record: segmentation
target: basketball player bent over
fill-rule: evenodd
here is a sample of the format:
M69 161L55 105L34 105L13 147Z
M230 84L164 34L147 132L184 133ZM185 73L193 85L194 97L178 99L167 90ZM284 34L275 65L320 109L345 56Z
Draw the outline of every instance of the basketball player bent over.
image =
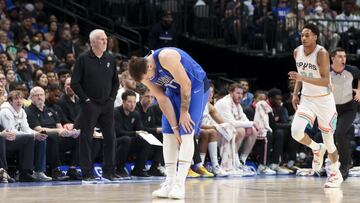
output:
M316 41L319 35L319 31L315 24L306 24L303 29L301 35L301 40L302 44L294 50L294 56L298 72L292 71L288 73L290 79L294 79L297 81L294 90L292 104L296 111L291 129L293 138L299 142L311 148L314 155L312 165L313 170L317 172L321 169L323 162L323 157L327 149L329 159L331 160L331 172L325 184L325 187L339 187L343 181L339 168L338 153L334 142L334 138L333 134L335 130L337 119L337 114L330 78L330 65L328 52L322 46L317 45ZM313 141L308 135L304 133L305 129L308 124L312 125L316 117L317 119L319 128L322 134L324 144L320 144ZM300 102L298 94L301 87L302 87L301 93L302 95Z
M141 82L149 88L156 98L163 113L162 123L163 135L163 150L166 172L166 179L159 190L152 192L153 197L162 197L178 199L183 199L185 196L185 181L192 159L194 152L193 136L199 134L202 115L209 96L209 82L204 71L199 64L192 59L188 54L180 49L171 47L156 50L146 57L134 57L130 60L129 67L129 71L134 80Z

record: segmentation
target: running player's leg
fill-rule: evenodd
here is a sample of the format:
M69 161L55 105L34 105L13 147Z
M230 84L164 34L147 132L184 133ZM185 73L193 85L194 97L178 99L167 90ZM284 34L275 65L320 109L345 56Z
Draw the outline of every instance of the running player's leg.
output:
M338 152L334 142L334 132L336 128L337 118L337 114L334 100L333 95L330 95L320 99L317 106L318 108L316 113L318 118L319 129L321 130L323 140L328 152L328 156L331 162L331 168L330 175L325 183L325 187L339 187L343 181L341 173L339 169L340 165Z
M313 170L317 172L321 169L323 162L323 157L326 151L325 145L317 143L310 138L310 136L305 133L305 129L308 124L313 125L315 119L315 115L314 113L309 107L313 105L307 98L303 98L301 104L296 112L293 120L291 128L292 136L294 139L300 143L305 145L312 149L314 155L312 165Z

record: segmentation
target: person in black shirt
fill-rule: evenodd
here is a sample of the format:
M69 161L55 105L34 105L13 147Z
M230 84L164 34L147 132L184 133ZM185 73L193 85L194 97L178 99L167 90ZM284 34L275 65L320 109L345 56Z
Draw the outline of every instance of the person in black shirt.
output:
M77 172L76 167L79 163L78 159L79 155L79 141L78 137L80 132L74 128L74 123L69 121L63 111L61 107L57 104L60 98L63 94L60 89L60 85L52 84L47 87L47 93L46 106L56 113L63 128L68 129L69 136L65 138L56 139L58 146L59 144L60 155L63 156L67 151L71 151L71 159L69 165L69 169L67 174L71 179L76 180L81 180L81 175Z
M114 119L114 100L116 96L119 83L116 71L116 62L115 57L106 51L107 41L107 36L103 30L97 29L91 32L89 36L92 49L83 53L77 59L71 81L71 87L80 99L81 112L80 115L80 127L81 131L80 138L80 164L83 175L83 183L97 183L93 173L93 165L91 157L92 151L91 147L95 125L98 123L103 135L103 147L104 151L103 156L103 172L102 177L106 180L112 181L116 179L115 173L115 148Z
M157 125L156 122L156 117L153 106L154 97L149 90L149 89L146 88L142 93L140 98L141 98L139 102L136 104L136 108L137 112L139 112L144 130L152 134L159 140L162 142L162 130L161 125ZM164 160L163 156L162 147L158 146L152 146L151 154L152 154L153 163L149 171L149 175L154 176L162 176L166 175L160 170L161 165L164 165Z
M129 154L136 154L135 166L130 175L136 176L143 177L149 177L146 171L144 171L146 162L148 158L151 149L151 145L139 136L139 133L143 131L143 129L139 112L135 111L136 101L136 97L135 93L131 90L127 90L122 94L123 103L120 107L116 107L114 112L115 122L115 128L117 143L117 168L118 172L122 177L126 177L126 173L124 173L124 168L125 162Z
M279 163L280 157L282 162L287 168L293 169L294 164L296 160L296 153L299 145L291 136L291 124L287 110L282 104L282 94L281 89L273 88L268 91L268 99L269 103L272 108L273 112L268 114L269 116L269 125L273 132L271 138L268 140L271 145L273 150L270 154L270 168L274 170L278 173L284 174L284 168L279 167ZM283 151L285 147L285 152Z
M69 131L63 128L55 111L45 105L45 93L42 88L37 86L33 88L30 92L30 96L32 103L26 110L27 117L29 126L34 130L48 135L46 140L47 144L46 151L47 149L47 161L50 167L53 180L63 181L69 179L69 177L62 174L58 167L61 165L60 157L59 152L59 147L63 145L60 142L66 142L66 140L69 135Z
M75 123L76 119L77 118L79 114L81 109L80 108L79 98L76 96L74 92L70 86L71 80L71 78L70 77L65 80L64 88L65 94L63 94L60 98L58 102L59 107L60 106L66 117L66 119L72 123Z
M164 47L176 47L177 45L177 40L178 36L176 26L173 21L172 11L167 10L163 12L162 16L161 21L154 25L151 30L149 34L149 48L152 49L156 49Z
M358 68L352 66L346 65L346 54L344 48L336 48L331 54L332 65L330 74L334 87L333 95L335 99L337 114L338 112L336 129L334 135L339 154L340 167L340 171L342 175L344 180L346 180L348 176L349 170L351 166L350 142L350 138L354 132L351 127L356 115L357 111L358 104L360 101L360 72ZM353 82L357 83L357 89L353 90ZM356 95L353 95L353 91L355 91Z

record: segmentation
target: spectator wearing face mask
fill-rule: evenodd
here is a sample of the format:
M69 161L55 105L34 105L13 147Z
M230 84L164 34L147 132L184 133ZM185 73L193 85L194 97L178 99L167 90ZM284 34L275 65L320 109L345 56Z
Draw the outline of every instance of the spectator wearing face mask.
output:
M41 53L40 39L37 37L33 37L30 42L26 47L29 51L28 52L28 58L29 62L38 67L43 67L43 63L44 57Z

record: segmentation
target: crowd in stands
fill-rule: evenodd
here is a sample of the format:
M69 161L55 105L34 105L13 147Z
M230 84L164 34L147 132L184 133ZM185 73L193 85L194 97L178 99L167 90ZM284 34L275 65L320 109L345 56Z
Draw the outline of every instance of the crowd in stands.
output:
M350 53L356 53L360 46L360 35L359 37L360 22L359 11L360 5L359 1L353 0L337 1L339 0L247 0L243 1L237 0L230 0L226 1L217 1L213 3L217 9L218 15L221 20L224 31L224 39L227 44L239 43L250 49L269 50L274 49L280 52L291 52L294 48L300 44L300 32L305 22L313 21L319 26L321 33L319 42L330 51L334 49L338 46L343 47ZM208 1L198 0L195 5L212 4Z
M43 0L35 0L33 4L15 4L11 1L0 0L0 178L0 183L18 182L81 180L81 174L79 170L79 130L78 117L80 109L79 100L70 87L72 73L78 55L89 48L86 38L80 34L80 28L77 23L59 22L55 16L45 12ZM204 113L202 129L195 142L194 164L189 171L188 177L239 176L251 176L257 174L291 174L302 168L310 168L312 158L310 150L301 146L292 139L290 127L294 110L291 104L291 94L294 87L294 80L289 80L289 91L283 92L276 88L252 91L247 79L240 79L236 83L223 85L211 83L211 95ZM162 142L161 112L151 92L133 80L127 70L128 65L127 58L119 53L119 47L116 38L108 36L108 51L116 56L118 76L120 84L115 104L116 174L123 179L129 179L133 176L143 177L164 176L164 163L161 147L151 145L138 136L142 133L151 133ZM312 15L320 7L333 17L342 18L355 15L345 9L343 14L336 15L340 10L331 11L325 0L317 3L306 0L298 5L298 12L306 11L306 15ZM254 22L260 25L265 16L275 12L269 5L267 0L254 1L255 7L248 13L254 16ZM102 140L101 131L95 130L93 136L93 149L92 159L101 162ZM152 47L159 47L171 44L169 36L156 35L156 30L161 29L161 24L157 24L151 32ZM286 22L292 9L279 9L287 6L286 0L281 0L277 8L282 20ZM240 1L230 1L227 7L227 18L236 14L229 11L235 11ZM172 20L170 12L164 12L163 17L167 23L165 28L169 28ZM126 161L135 161L135 166L131 172L125 168ZM353 147L360 145L357 133L353 137ZM308 129L309 134L316 137L320 132L314 129ZM66 173L60 170L61 165L69 166ZM353 165L359 164L359 158L354 156ZM151 159L150 169L146 170L145 164ZM359 131L359 124L355 124L355 133ZM252 3L245 1L246 5L251 7ZM256 32L261 32L262 28L258 27Z

